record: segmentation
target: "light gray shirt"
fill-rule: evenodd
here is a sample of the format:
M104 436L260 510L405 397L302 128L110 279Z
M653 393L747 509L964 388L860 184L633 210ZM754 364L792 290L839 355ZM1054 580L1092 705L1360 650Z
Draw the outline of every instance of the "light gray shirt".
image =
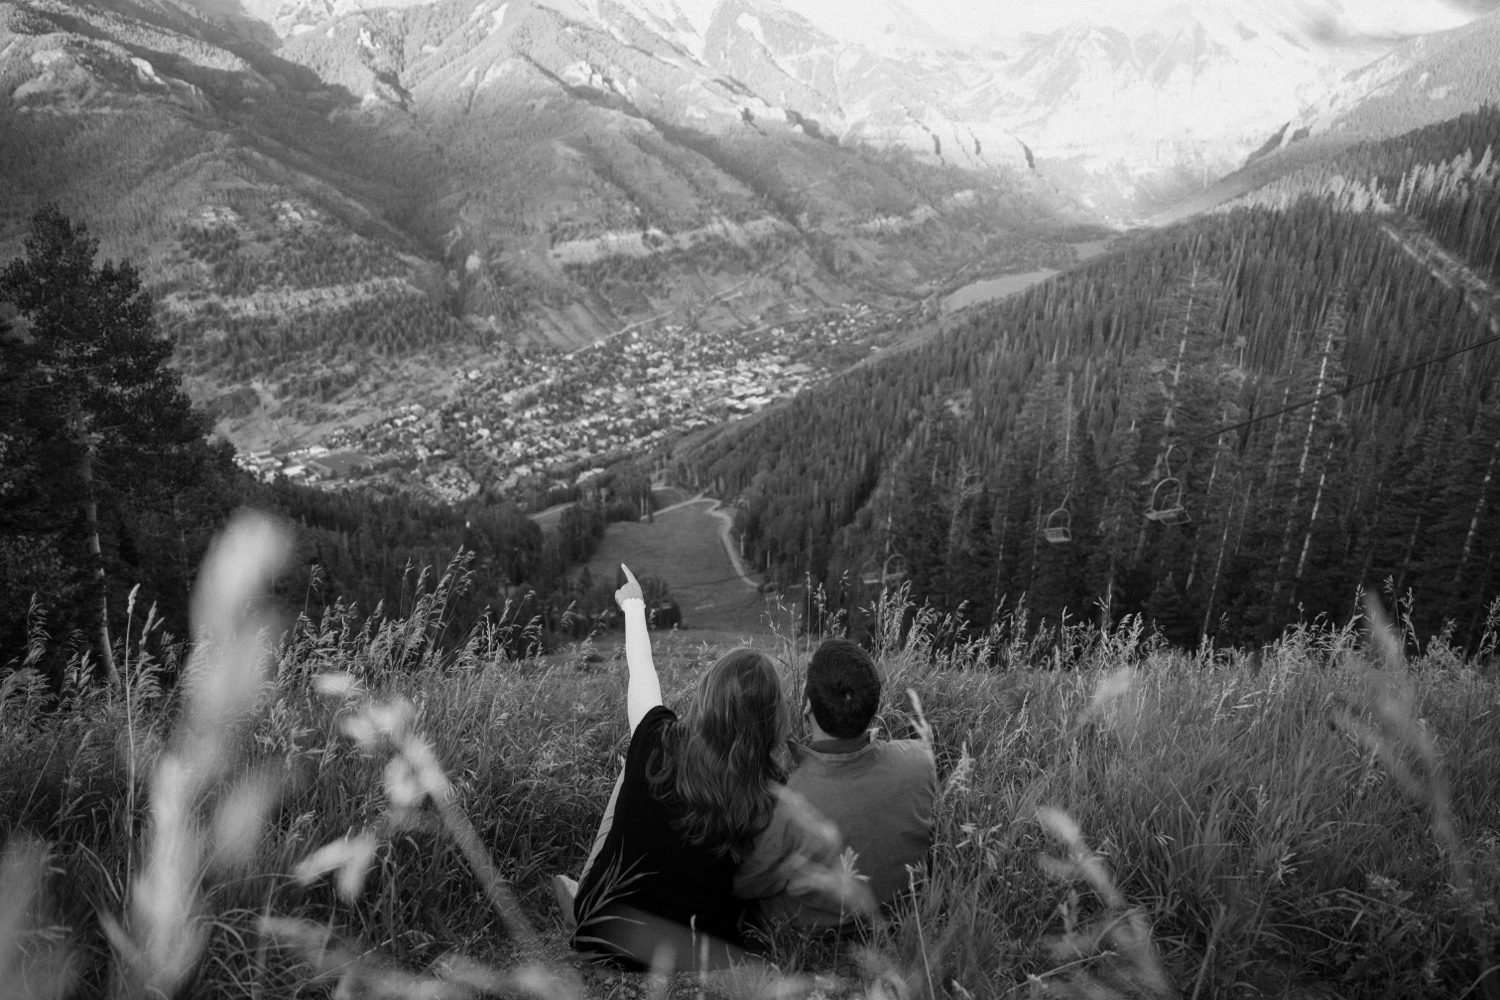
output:
M932 750L920 740L885 741L873 730L859 738L823 741L810 747L790 743L796 766L769 824L735 874L735 894L741 898L761 900L760 909L768 916L787 916L802 926L836 926L853 918L848 903L830 892L826 871L847 865L852 850L854 866L878 905L886 906L909 884L908 866L922 866L931 847L937 779Z

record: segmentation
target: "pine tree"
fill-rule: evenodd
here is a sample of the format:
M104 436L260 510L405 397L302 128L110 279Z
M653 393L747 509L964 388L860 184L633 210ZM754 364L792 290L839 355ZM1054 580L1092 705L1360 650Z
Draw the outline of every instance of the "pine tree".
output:
M167 366L172 345L156 333L150 301L134 268L127 262L94 265L97 243L82 225L75 225L53 204L33 216L24 255L0 271L0 302L9 302L16 311L17 333L0 338L0 353L12 397L21 399L21 421L36 456L45 456L30 483L29 512L32 518L61 510L74 510L89 572L100 657L110 677L115 673L110 635L108 562L102 541L104 525L121 521L120 507L150 498L153 486L169 489L204 458L204 425L180 387L179 375Z

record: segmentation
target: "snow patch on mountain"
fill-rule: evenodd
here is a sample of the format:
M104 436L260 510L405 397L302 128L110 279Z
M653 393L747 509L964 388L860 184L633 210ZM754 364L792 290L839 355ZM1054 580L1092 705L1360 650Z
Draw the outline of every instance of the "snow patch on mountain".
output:
M966 32L941 4L910 5L900 0L538 0L480 0L469 15L468 28L441 42L423 62L461 63L491 37L568 84L618 96L649 112L681 121L786 121L802 133L832 142L902 147L932 161L980 170L999 166L1037 170L1057 185L1079 193L1083 201L1124 219L1138 200L1162 198L1236 169L1285 123L1312 115L1306 129L1326 128L1344 102L1357 103L1410 62L1394 52L1351 81L1340 79L1392 43L1370 38L1382 23L1353 0L1149 0L1132 4L1092 2L1070 6L1086 18L1034 35L1018 30L1048 21L1020 18L1011 34ZM286 0L276 13L278 27L409 5L423 0ZM1460 85L1436 77L1423 93L1426 103L1443 107L1464 99Z
M750 34L762 47L766 46L764 30L758 18L748 13L741 13L734 24Z

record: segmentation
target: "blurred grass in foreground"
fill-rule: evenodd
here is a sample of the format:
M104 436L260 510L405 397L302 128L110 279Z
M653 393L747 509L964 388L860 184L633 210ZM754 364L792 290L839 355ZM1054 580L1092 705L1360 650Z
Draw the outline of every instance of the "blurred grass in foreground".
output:
M507 661L501 652L513 637L480 629L455 653L440 651L445 608L463 573L444 575L404 619L361 619L344 609L287 627L269 621L255 600L283 542L268 521L240 519L205 564L194 606L199 643L174 689L159 682L173 655L148 616L125 641L129 664L116 690L94 687L83 661L55 695L24 669L0 677L0 975L17 996L259 996L683 995L950 997L1292 996L1311 986L1351 997L1500 997L1500 682L1493 631L1479 657L1468 662L1439 640L1411 659L1376 610L1355 626L1294 629L1260 656L1170 651L1127 620L1108 630L1073 625L1042 645L1016 620L999 623L986 641L935 654L934 637L953 633L939 620L888 600L877 639L888 692L882 728L903 737L921 725L902 710L915 691L935 742L943 786L933 860L914 897L860 940L810 940L783 928L768 934L775 972L669 982L577 969L563 942L547 879L580 868L626 742L623 663ZM666 700L676 702L718 650L657 643ZM811 638L785 641L789 690L798 692Z

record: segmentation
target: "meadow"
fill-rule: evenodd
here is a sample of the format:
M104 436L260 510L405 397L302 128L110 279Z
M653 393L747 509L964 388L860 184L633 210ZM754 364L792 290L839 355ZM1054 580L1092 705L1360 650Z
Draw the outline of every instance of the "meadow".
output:
M122 683L107 689L78 661L57 693L24 668L50 642L39 620L21 670L0 675L0 980L14 996L538 997L739 996L846 998L1095 997L1492 997L1499 995L1500 693L1495 621L1473 657L1436 640L1418 649L1397 620L1300 627L1258 652L1172 650L1131 621L1044 629L1015 614L970 643L942 643L952 625L893 596L880 611L874 645L888 688L880 725L895 736L931 732L942 786L934 851L909 900L858 938L810 940L774 927L765 941L774 972L718 978L627 976L581 967L566 951L547 879L580 866L625 744L624 665L577 648L569 658L506 660L507 638L482 625L455 649L438 641L461 573L428 582L408 606L368 617L337 607L317 621L275 619L258 595L285 542L266 521L239 521L206 561L194 602L197 644L184 664L145 608L134 608ZM680 700L717 647L658 636L656 652L668 704ZM794 693L816 636L770 634Z
M682 634L716 644L750 641L768 636L768 615L773 617L783 631L791 626L787 616L776 611L774 599L769 600L738 575L723 542L724 520L713 511L714 501L706 499L676 504L655 513L650 521L611 522L586 566L595 583L614 584L620 563L628 564L640 577L655 577L665 581L683 611Z

